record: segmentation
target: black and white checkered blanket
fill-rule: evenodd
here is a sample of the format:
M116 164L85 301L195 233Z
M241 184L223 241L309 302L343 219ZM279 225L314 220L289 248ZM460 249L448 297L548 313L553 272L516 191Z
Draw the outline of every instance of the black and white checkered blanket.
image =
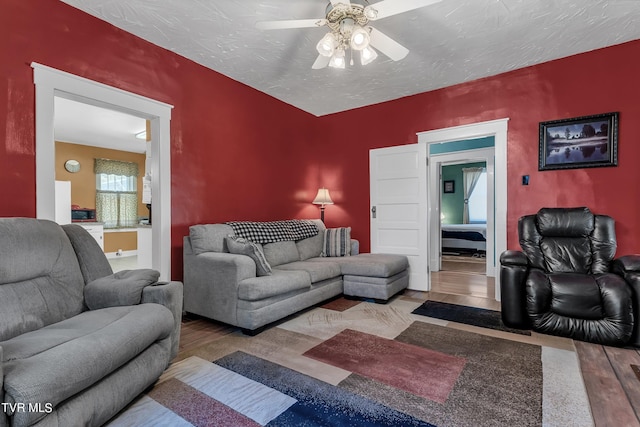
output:
M284 241L296 241L317 235L319 230L315 223L310 220L285 220L281 221L264 222L242 221L232 221L224 223L231 226L236 236L243 237L253 242L263 244Z

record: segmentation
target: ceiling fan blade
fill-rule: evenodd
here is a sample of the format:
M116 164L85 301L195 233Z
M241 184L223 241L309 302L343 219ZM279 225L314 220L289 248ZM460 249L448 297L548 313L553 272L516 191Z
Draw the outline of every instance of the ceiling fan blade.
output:
M404 58L408 54L409 50L378 30L372 27L370 34L370 45L378 50L393 60L398 61Z
M377 20L416 9L434 4L443 0L384 0L377 3L372 4L368 6L378 12L375 18L370 18L371 22Z
M320 55L319 55L316 60L312 66L312 69L321 69L327 67L329 63L331 58L326 56Z
M285 29L302 28L315 27L319 27L323 26L327 23L326 19L305 19L301 20L291 20L269 21L261 21L256 23L256 28L262 30Z

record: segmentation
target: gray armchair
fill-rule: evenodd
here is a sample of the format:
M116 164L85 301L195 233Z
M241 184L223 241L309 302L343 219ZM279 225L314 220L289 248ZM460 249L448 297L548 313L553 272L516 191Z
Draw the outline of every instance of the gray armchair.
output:
M182 303L182 282L157 283L158 273L153 270L136 270L113 273L106 258L95 241L83 228L76 225L60 226L50 221L22 218L2 218L0 222L0 396L2 402L23 404L33 410L21 410L19 406L5 405L5 412L0 413L0 426L61 425L102 425L115 415L138 395L155 382L177 353Z

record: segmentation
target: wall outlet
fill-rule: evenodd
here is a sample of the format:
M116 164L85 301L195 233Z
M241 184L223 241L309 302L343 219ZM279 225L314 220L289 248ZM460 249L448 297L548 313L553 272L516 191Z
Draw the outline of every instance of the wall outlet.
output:
M122 249L118 249L116 253L116 256L122 256L123 252L123 250Z

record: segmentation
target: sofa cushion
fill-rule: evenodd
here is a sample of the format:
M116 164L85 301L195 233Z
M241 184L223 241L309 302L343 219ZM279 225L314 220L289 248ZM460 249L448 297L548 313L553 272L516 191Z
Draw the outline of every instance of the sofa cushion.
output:
M135 357L156 341L169 337L174 325L173 314L165 307L158 304L143 304L135 306L116 307L84 312L67 320L0 342L4 355L4 382L5 402L42 403L51 403L54 407L68 398L90 387ZM20 425L29 425L46 414L35 412L17 412L13 421Z
M323 256L330 257L334 257L349 256L351 251L351 227L342 227L338 228L334 228L326 229L324 235L323 251L322 252Z
M344 275L349 275L373 277L390 277L408 268L409 266L407 257L403 255L389 254L376 254L366 253L351 257L340 261L341 270Z
M204 252L225 252L225 237L234 235L233 229L229 225L223 224L202 224L200 225L194 225L190 227L190 236L193 253L197 255Z
M235 254L239 254L248 256L256 263L256 274L259 276L267 276L272 274L272 269L265 256L261 244L252 242L244 238L235 236L226 237L227 247L230 253Z
M294 241L284 241L280 242L277 242L265 244L263 247L264 253L267 260L272 267L291 262L296 261L300 259L296 245Z
M272 275L268 276L249 278L241 281L238 285L238 298L242 300L255 301L275 296L297 291L303 291L309 289L311 285L310 277L305 271L289 271L273 269Z
M341 269L339 263L304 261L297 261L278 266L277 269L286 270L295 270L304 271L309 274L312 283L316 283L328 279L341 276Z
M298 250L300 259L302 261L315 257L319 257L321 255L324 241L325 225L319 220L312 220L318 229L318 233L314 236L303 239L296 242L296 246Z

